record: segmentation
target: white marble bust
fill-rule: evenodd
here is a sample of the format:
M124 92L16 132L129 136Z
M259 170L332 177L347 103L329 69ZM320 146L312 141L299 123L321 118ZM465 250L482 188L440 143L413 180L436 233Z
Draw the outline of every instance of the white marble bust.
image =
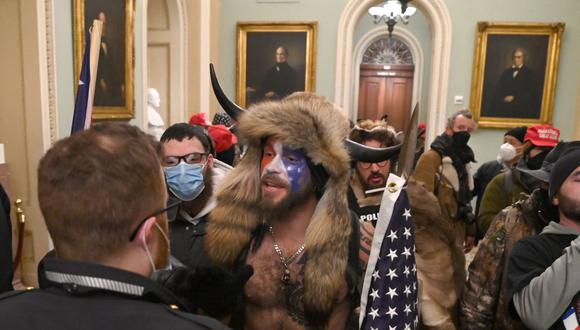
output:
M148 103L147 107L148 125L148 133L154 136L158 140L160 139L165 129L165 125L163 120L161 116L158 111L160 104L160 96L157 90L153 88L148 88Z

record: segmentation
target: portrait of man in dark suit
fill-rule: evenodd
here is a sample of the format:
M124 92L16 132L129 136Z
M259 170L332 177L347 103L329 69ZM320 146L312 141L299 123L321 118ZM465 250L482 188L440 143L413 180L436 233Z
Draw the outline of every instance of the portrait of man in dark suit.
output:
M297 90L296 83L296 70L289 65L287 61L289 53L285 46L280 45L276 47L275 54L275 63L266 73L262 81L260 89L255 98L272 100L281 99Z
M135 112L134 103L135 99L134 76L135 67L134 56L134 0L72 0L73 7L74 37L75 77L79 77L85 53L85 44L91 44L93 37L100 35L100 42L92 45L91 49L95 54L98 49L98 65L96 73L92 73L94 81L94 93L92 118L96 120L103 119L129 119L134 118ZM91 33L94 21L100 21L100 33Z
M526 117L532 114L539 115L540 106L539 102L541 97L536 75L532 69L525 65L526 51L522 48L516 48L513 52L513 61L512 65L504 70L496 86L494 98L494 108L501 114L503 113L508 114L512 117Z
M547 59L548 36L512 35L489 35L486 54L482 108L482 116L488 117L534 119L540 119L542 101L542 97Z
M278 100L296 91L305 91L306 59L306 32L250 32L247 37L247 67L246 72L247 76L246 97L247 105L258 102L269 100Z
M317 22L269 22L265 23L251 22L238 22L237 27L238 41L237 54L236 85L237 103L243 107L249 107L253 104L265 101L279 100L297 91L315 91L315 75Z
M124 66L125 60L125 45L124 34L118 31L124 31L125 21L125 1L105 0L107 1L85 1L85 29L88 30L92 25L93 19L98 19L103 23L102 28L99 61L95 89L94 106L123 106L125 103L124 86L125 70Z

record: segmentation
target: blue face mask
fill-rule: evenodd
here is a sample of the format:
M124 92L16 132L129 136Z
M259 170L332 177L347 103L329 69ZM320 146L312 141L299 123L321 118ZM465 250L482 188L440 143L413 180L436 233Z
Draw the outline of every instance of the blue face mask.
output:
M204 183L203 170L206 164L189 164L182 162L177 165L172 167L164 167L164 172L169 190L178 198L183 201L191 201L198 197L205 187Z

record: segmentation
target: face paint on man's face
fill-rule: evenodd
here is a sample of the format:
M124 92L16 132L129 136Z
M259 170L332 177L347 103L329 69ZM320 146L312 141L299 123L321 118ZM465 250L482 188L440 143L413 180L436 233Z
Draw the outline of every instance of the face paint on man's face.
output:
M308 179L310 175L309 169L307 165L306 159L303 151L289 148L283 145L282 152L282 160L285 166L285 168L291 184L291 188L292 192L296 192L301 191L308 182Z
M262 178L269 175L274 175L285 182L289 182L288 174L286 170L285 166L282 160L282 143L271 138L269 138L265 144L261 164L262 172L261 174Z
M262 166L262 178L269 176L276 176L278 180L282 181L288 184L292 192L296 192L302 190L307 183L310 175L305 156L303 151L294 149L284 146L281 142L270 138L265 145L261 164Z

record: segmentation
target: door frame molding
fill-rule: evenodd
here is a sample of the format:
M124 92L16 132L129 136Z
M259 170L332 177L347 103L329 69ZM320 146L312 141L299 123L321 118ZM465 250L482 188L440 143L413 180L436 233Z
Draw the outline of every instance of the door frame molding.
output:
M452 22L448 8L443 0L414 0L413 4L426 15L432 29L432 52L427 110L427 142L432 141L445 126L446 110L448 93L452 40ZM335 80L335 90L334 99L336 104L342 108L347 116L350 110L353 86L352 68L354 63L353 40L354 34L357 24L364 15L368 15L367 10L372 6L378 4L379 0L349 0L342 13L338 23Z
M352 103L348 110L348 117L355 123L357 119L360 82L360 66L364 54L367 48L374 42L388 35L388 31L385 30L384 26L379 26L369 31L363 35L357 44L354 49L354 62L352 74L354 85L351 89L352 94ZM422 48L417 38L408 30L404 28L397 27L393 32L393 36L398 38L408 46L412 54L415 68L414 73L413 80L412 108L416 104L422 93L423 70L424 64L424 57Z
M160 40L152 36L156 31L149 32L148 19L148 12L149 0L143 0L142 25L143 44L142 42L143 72L142 92L143 100L143 109L147 109L147 89L149 88L148 73L148 53L149 47L164 46L169 48L169 69L170 67L168 97L170 106L168 109L166 127L168 127L175 123L186 121L188 105L188 83L186 75L188 69L187 65L188 47L187 33L188 25L187 10L185 0L163 0L166 6L169 22L169 30L162 30L161 36L165 37L165 33L176 33L178 42L174 42L171 40ZM144 110L141 126L145 129L148 127L148 118L146 110Z
M45 132L44 140L50 144L45 145L45 150L58 139L58 106L57 99L56 66L55 49L54 44L55 40L54 17L54 0L38 0L39 24L39 41L41 68L46 68L46 71L42 70L39 73L41 77L40 81L42 88L41 93L48 93L40 98L42 105L41 109L43 120L43 127L48 128Z

